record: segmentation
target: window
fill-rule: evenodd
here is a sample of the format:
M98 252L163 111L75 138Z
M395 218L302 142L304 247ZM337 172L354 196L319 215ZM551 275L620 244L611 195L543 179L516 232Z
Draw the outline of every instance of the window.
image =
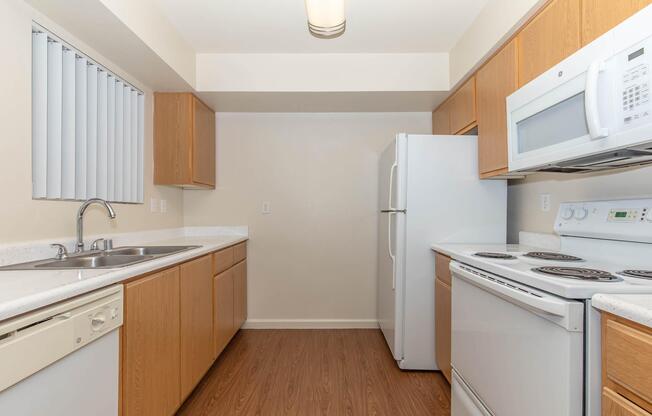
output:
M32 190L34 199L81 200L96 197L114 202L143 203L144 119L144 94L90 58L38 25L34 25L32 32Z

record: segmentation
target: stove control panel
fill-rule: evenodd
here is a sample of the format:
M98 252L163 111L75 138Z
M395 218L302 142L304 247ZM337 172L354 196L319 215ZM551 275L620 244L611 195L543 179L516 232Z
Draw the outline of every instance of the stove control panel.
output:
M567 236L586 237L652 243L652 199L635 199L631 200L598 201L582 202L569 202L560 204L555 225L555 231L558 235Z

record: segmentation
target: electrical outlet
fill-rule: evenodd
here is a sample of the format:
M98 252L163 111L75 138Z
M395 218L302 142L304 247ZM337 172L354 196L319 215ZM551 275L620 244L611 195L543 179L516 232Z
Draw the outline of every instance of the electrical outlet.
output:
M165 199L161 199L160 202L160 212L162 213L166 213L167 211L167 201Z
M262 204L262 214L271 214L271 205L269 201L264 201Z
M150 201L150 211L151 213L155 213L158 212L159 208L159 203L157 199L153 198L151 198Z
M549 212L551 208L551 198L550 194L541 194L540 197L540 208L542 212Z

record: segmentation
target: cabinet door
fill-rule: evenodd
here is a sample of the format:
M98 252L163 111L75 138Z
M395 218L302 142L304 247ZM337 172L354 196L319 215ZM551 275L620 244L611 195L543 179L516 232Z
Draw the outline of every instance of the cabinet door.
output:
M480 177L486 177L506 173L508 168L506 97L518 88L517 69L517 54L516 41L512 40L479 70L476 76L478 135L478 160Z
M452 374L451 359L451 288L437 279L435 281L435 316L436 356L436 360L439 367L445 377L450 383Z
M620 23L646 6L652 4L652 0L582 0L582 44L586 45L595 39Z
M246 261L242 261L233 267L234 285L234 326L236 331L243 325L246 320L247 314L247 270Z
M214 186L215 184L215 167L216 149L215 144L216 140L215 133L215 113L198 99L193 96L193 119L192 172L193 182Z
M450 100L450 129L451 133L456 134L473 124L476 120L476 92L475 77L472 77L457 90Z
M213 361L213 332L212 287L213 281L211 256L209 255L180 265L180 350L181 398L187 397L211 365Z
M436 109L433 113L432 118L433 130L433 134L438 135L447 135L451 134L450 124L450 120L449 103L445 102Z
M191 167L189 163L191 159L192 103L192 94L168 93L156 93L154 99L154 183L161 185L176 185L191 184Z
M175 267L125 285L124 296L124 324L121 330L122 416L171 415L181 403L179 378L180 364L179 339L180 335L179 308L179 268Z
M518 55L519 69L519 85L522 86L579 49L581 43L580 34L580 0L552 0L531 22L527 24L517 37L519 51Z
M220 354L230 340L234 333L234 284L233 267L214 277L214 293L213 297L214 301L214 355L216 356Z

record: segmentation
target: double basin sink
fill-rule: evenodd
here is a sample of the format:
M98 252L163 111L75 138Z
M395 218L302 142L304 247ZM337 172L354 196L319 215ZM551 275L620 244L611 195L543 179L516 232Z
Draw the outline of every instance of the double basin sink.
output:
M39 260L26 263L17 264L0 267L0 270L51 270L74 269L107 269L124 267L166 256L201 247L194 245L192 246L146 246L120 247L105 251L92 251L74 254L62 259L53 259Z

